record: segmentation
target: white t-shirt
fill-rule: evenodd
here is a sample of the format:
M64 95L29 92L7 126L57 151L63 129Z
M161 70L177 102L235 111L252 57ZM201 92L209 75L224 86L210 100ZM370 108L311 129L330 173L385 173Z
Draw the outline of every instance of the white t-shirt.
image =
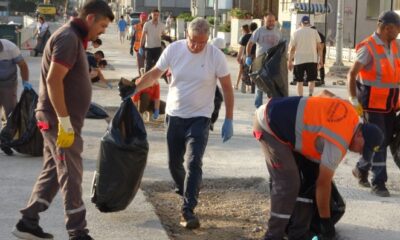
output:
M161 38L162 34L165 30L165 24L159 21L156 25L155 23L154 25L152 21L149 21L144 24L143 31L147 33L146 36L145 48L154 48L161 47L161 43L162 39Z
M169 45L163 52L156 65L157 68L163 71L170 69L172 76L169 86L169 90L167 100L166 113L171 116L175 116L185 118L199 117L201 116L210 118L214 108L214 99L217 79L229 75L226 59L222 51L208 43L201 52L194 54L189 51L187 44L187 40L179 40Z
M309 27L301 27L294 32L291 38L289 45L289 51L292 46L296 47L295 48L294 61L294 65L306 63L318 63L318 57L317 48L319 43L321 43L321 40L317 30L313 29Z

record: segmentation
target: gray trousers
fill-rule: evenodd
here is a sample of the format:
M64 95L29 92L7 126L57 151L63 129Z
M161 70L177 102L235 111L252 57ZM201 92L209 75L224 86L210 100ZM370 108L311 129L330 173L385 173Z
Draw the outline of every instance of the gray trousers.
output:
M303 219L304 214L300 214L304 207L311 208L311 204L304 202L304 198L298 198L301 183L297 164L291 148L287 145L279 141L273 136L262 129L256 120L254 120L253 130L255 136L260 143L264 154L267 167L272 182L270 208L270 217L268 221L268 229L265 235L265 239L280 240L284 237L289 220L291 220L290 228L288 230L289 239L299 239L308 232L310 219ZM292 219L292 214L295 216Z
M83 150L83 141L80 135L80 129L75 129L75 140L72 146L66 149L61 149L56 146L57 134L58 129L56 116L42 112L37 112L36 115L38 122L48 124L48 129L41 129L44 140L43 164L43 168L35 184L30 198L26 208L21 210L22 216L22 220L27 224L31 226L36 226L39 222L39 213L44 211L48 208L60 188L62 194L64 205L66 228L70 236L77 236L89 232L86 228L86 209L82 199L82 189L81 185L82 181L83 170L81 154Z
M6 123L7 117L13 110L15 107L17 103L17 84L14 85L16 86L4 87L0 87L0 118L3 125ZM0 128L1 130L1 126L0 124Z

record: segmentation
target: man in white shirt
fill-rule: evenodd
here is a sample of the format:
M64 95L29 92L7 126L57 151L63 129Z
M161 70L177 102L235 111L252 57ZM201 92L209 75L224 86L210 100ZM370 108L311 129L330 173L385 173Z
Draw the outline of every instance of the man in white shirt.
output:
M252 64L252 71L252 72L256 71L260 69L262 64L263 55L268 52L269 49L277 45L281 39L281 35L280 31L276 27L276 17L271 13L267 13L264 17L265 27L261 27L254 31L246 47L246 64L250 66ZM263 91L257 88L256 92L255 101L255 107L257 108L262 105L263 101ZM253 65L251 59L251 50L254 44L256 44L256 58Z
M188 26L187 39L174 42L165 49L155 67L145 74L137 82L136 92L150 86L159 79L164 72L169 68L172 74L167 101L166 113L168 154L170 171L177 187L176 192L183 196L182 217L181 226L191 229L200 227L199 219L194 213L197 202L202 176L202 158L204 154L208 139L210 124L210 118L214 108L214 97L218 78L223 92L226 112L221 134L224 142L230 139L233 134L233 111L234 99L230 76L224 54L216 47L208 44L209 28L208 22L202 18L195 18ZM183 165L186 149L188 152L187 173Z
M294 32L291 38L289 45L288 70L290 71L294 70L294 79L297 83L297 91L299 96L303 96L303 91L304 73L306 73L306 81L309 82L309 96L312 96L317 78L318 69L323 66L322 49L321 40L317 31L311 28L310 22L310 18L307 16L303 16L301 20L301 27Z
M161 37L164 33L165 29L165 25L159 20L160 11L155 8L151 13L151 21L146 22L143 27L143 30L140 43L139 54L142 56L146 53L145 58L146 63L145 68L146 72L150 70L156 63L160 56L162 51L161 45L161 41L162 41ZM144 54L144 50L145 48L145 52Z
M29 89L33 88L29 81L29 71L28 66L21 54L20 50L15 44L8 40L4 39L0 39L0 120L0 130L2 124L1 122L6 123L7 117L13 110L17 103L17 88L18 84L17 67L20 69L20 73L22 81L24 88ZM12 155L13 153L9 147L4 146L0 148L8 155Z

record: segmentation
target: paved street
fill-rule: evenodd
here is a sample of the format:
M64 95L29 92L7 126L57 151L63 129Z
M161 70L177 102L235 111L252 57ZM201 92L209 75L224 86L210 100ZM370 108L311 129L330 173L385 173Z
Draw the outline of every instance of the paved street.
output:
M399 169L395 166L390 156L388 160L388 187L392 194L391 198L381 198L370 195L369 190L359 188L356 181L350 173L358 158L357 154L348 154L339 167L335 179L340 190L347 204L346 213L336 228L341 240L352 240L379 239L392 240L399 239L400 227L398 220L400 216L400 192ZM84 160L84 174L83 191L88 214L88 225L91 235L97 240L106 240L110 239L121 240L162 240L168 238L151 206L140 191L132 203L125 211L109 214L100 213L90 201L90 190L93 173L96 167L96 162L100 139L104 132L107 125L104 120L86 120L83 135L85 143L83 156ZM204 178L238 177L259 177L268 178L267 171L260 148L252 136L252 117L255 109L253 102L254 94L244 94L235 90L234 137L226 143L222 143L220 133L225 109L221 109L220 118L214 127L215 131L210 133L209 143L204 158ZM0 207L1 211L0 222L0 239L15 239L10 232L20 216L18 210L25 206L35 180L41 168L42 159L16 154L10 157L0 152ZM107 61L114 66L115 70L106 71L105 76L109 79L118 79L122 77L132 78L137 73L135 60L129 53L128 40L124 45L120 45L116 31L116 27L113 23L109 28L107 34L101 37L104 45L99 49L104 51ZM164 131L159 129L148 129L148 137L150 148L148 161L144 176L143 181L171 180L167 164L167 155ZM41 215L41 224L45 230L55 234L55 239L67 239L64 223L62 200L59 193L48 211ZM115 107L119 105L120 101L117 88L107 89L94 86L93 91L93 101L107 107ZM35 89L38 90L40 67L40 58L29 57L29 52L23 52L30 67L30 78ZM347 98L346 86L331 85L335 78L327 78L326 83L326 88L342 97ZM238 69L235 58L227 56L233 82L235 83ZM166 99L167 87L164 81L160 81L162 99ZM294 86L290 86L290 95L295 95L296 91ZM309 91L305 88L305 95Z

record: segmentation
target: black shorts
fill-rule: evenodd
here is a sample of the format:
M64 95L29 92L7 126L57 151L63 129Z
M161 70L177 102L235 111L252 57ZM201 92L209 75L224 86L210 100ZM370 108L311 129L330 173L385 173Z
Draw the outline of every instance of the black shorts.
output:
M294 66L294 81L299 82L303 82L304 80L309 81L316 81L317 79L318 71L318 67L317 63L302 63L304 64L299 64ZM306 78L305 80L304 78L304 73L306 73Z

